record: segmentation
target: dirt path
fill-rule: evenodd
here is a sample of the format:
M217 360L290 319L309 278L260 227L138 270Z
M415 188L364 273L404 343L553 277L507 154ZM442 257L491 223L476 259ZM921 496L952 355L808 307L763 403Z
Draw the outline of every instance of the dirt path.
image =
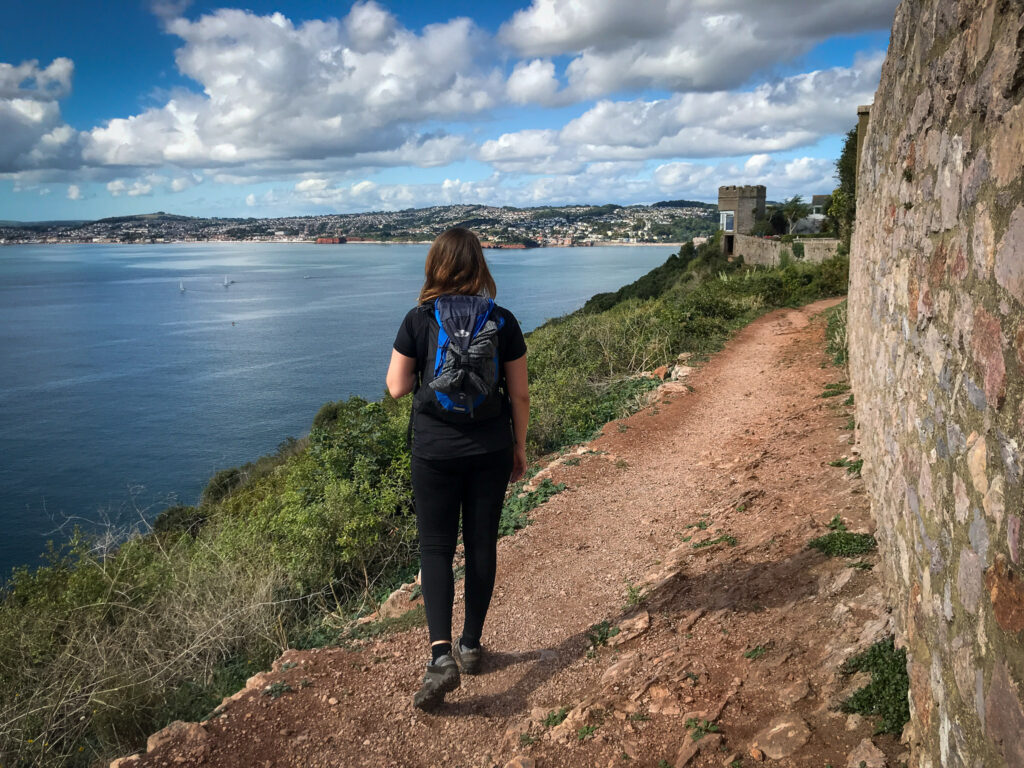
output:
M828 463L850 452L845 397L821 398L825 384L841 380L841 370L824 365L823 322L813 318L831 302L821 302L802 309L775 311L752 324L683 384L666 384L656 404L620 422L611 422L587 452L551 468L549 476L569 487L531 514L532 525L499 543L499 577L483 640L490 653L483 676L467 678L438 713L426 716L410 707L426 655L425 627L370 642L357 652L334 649L288 653L205 725L184 727L131 766L502 766L517 755L543 766L710 766L737 765L846 766L849 753L874 731L871 723L833 711L844 689L857 686L836 672L843 658L887 632L878 574L806 548L836 513L855 531L871 528L862 484ZM594 651L587 629L604 621L623 630ZM568 708L566 722L553 728L541 722L548 712ZM891 759L902 750L892 737L873 739ZM275 699L261 690L277 680L294 689ZM709 721L708 734L694 741L693 721ZM761 733L779 717L789 717L771 738Z

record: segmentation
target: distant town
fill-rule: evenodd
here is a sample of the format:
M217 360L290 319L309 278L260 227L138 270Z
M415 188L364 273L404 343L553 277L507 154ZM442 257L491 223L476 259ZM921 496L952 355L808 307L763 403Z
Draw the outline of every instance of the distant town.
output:
M266 218L204 218L175 215L162 212L85 221L0 222L0 244L85 243L151 243L234 241L339 244L350 242L427 242L451 226L466 226L478 234L486 247L511 248L583 246L615 244L678 243L712 234L719 226L718 206L708 203L681 200L642 205L621 206L617 205L520 208L473 205L454 205L396 211Z

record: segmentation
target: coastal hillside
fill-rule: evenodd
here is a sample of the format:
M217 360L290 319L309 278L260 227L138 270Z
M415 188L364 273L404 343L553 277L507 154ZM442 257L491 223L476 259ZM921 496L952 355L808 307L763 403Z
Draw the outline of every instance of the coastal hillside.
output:
M362 241L385 242L428 242L449 227L461 226L473 229L489 247L521 246L525 247L636 243L680 243L698 236L711 236L718 226L717 205L689 200L674 200L645 205L574 205L525 208L465 204L354 213L260 218L207 218L176 215L163 212L106 218L95 221L0 222L0 244L29 243L127 243L233 241L266 242L319 242L329 244Z
M337 646L384 631L379 623L356 624L417 571L405 438L408 402L351 400L324 405L306 438L284 442L276 453L214 475L196 506L169 507L156 518L150 534L112 543L78 535L43 568L18 570L5 587L0 608L0 751L3 765L95 765L144 746L149 735L174 721L199 721L287 649ZM648 374L688 353L696 360L719 349L734 331L774 307L797 305L845 291L847 263L840 259L818 265L794 263L779 269L754 269L724 259L716 241L673 255L668 269L659 268L656 291L628 289L601 311L580 311L548 323L528 336L533 407L530 450L535 461L590 440L607 424L646 405L660 381ZM512 489L502 517L502 532L509 535L527 526L532 510L563 490L560 484L550 480Z
M163 766L458 766L480 768L619 766L814 766L898 765L907 757L898 737L906 719L905 660L892 647L865 495L851 438L850 405L843 372L826 352L826 314L836 299L763 315L705 363L692 356L671 365L671 377L652 392L645 409L607 424L599 437L548 460L530 484L564 489L529 513L529 525L499 542L499 575L483 642L489 651L482 676L467 678L435 714L414 711L409 700L422 672L426 635L415 582L396 592L374 620L356 626L338 647L288 651L198 722L174 724L149 739L146 753L117 762L118 768ZM833 314L833 340L841 332L841 309Z

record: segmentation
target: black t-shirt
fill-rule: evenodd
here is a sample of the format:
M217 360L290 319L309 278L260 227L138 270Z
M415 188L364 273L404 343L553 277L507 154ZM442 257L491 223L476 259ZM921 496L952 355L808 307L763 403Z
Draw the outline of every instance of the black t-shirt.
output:
M433 459L453 458L497 451L512 445L514 441L511 424L511 415L506 404L500 417L474 422L458 424L444 421L426 412L417 412L414 418L412 453L420 458ZM429 345L429 333L434 330L430 321L433 311L433 303L416 306L407 313L396 336L393 348L403 355L417 359L415 369L418 381L422 379ZM519 323L509 310L495 304L494 315L504 321L497 333L499 364L522 358L527 349Z

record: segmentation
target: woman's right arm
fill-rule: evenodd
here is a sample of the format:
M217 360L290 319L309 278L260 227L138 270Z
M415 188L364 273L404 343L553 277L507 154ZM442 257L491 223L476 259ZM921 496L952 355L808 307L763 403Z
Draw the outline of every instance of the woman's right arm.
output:
M390 363L386 378L386 386L391 396L397 399L413 391L416 379L415 368L416 358L404 355L393 349Z
M526 439L530 408L530 398L528 386L527 359L525 354L517 359L504 363L504 370L505 378L512 409L512 418L515 441L514 463L511 478L511 482L517 482L526 472Z

